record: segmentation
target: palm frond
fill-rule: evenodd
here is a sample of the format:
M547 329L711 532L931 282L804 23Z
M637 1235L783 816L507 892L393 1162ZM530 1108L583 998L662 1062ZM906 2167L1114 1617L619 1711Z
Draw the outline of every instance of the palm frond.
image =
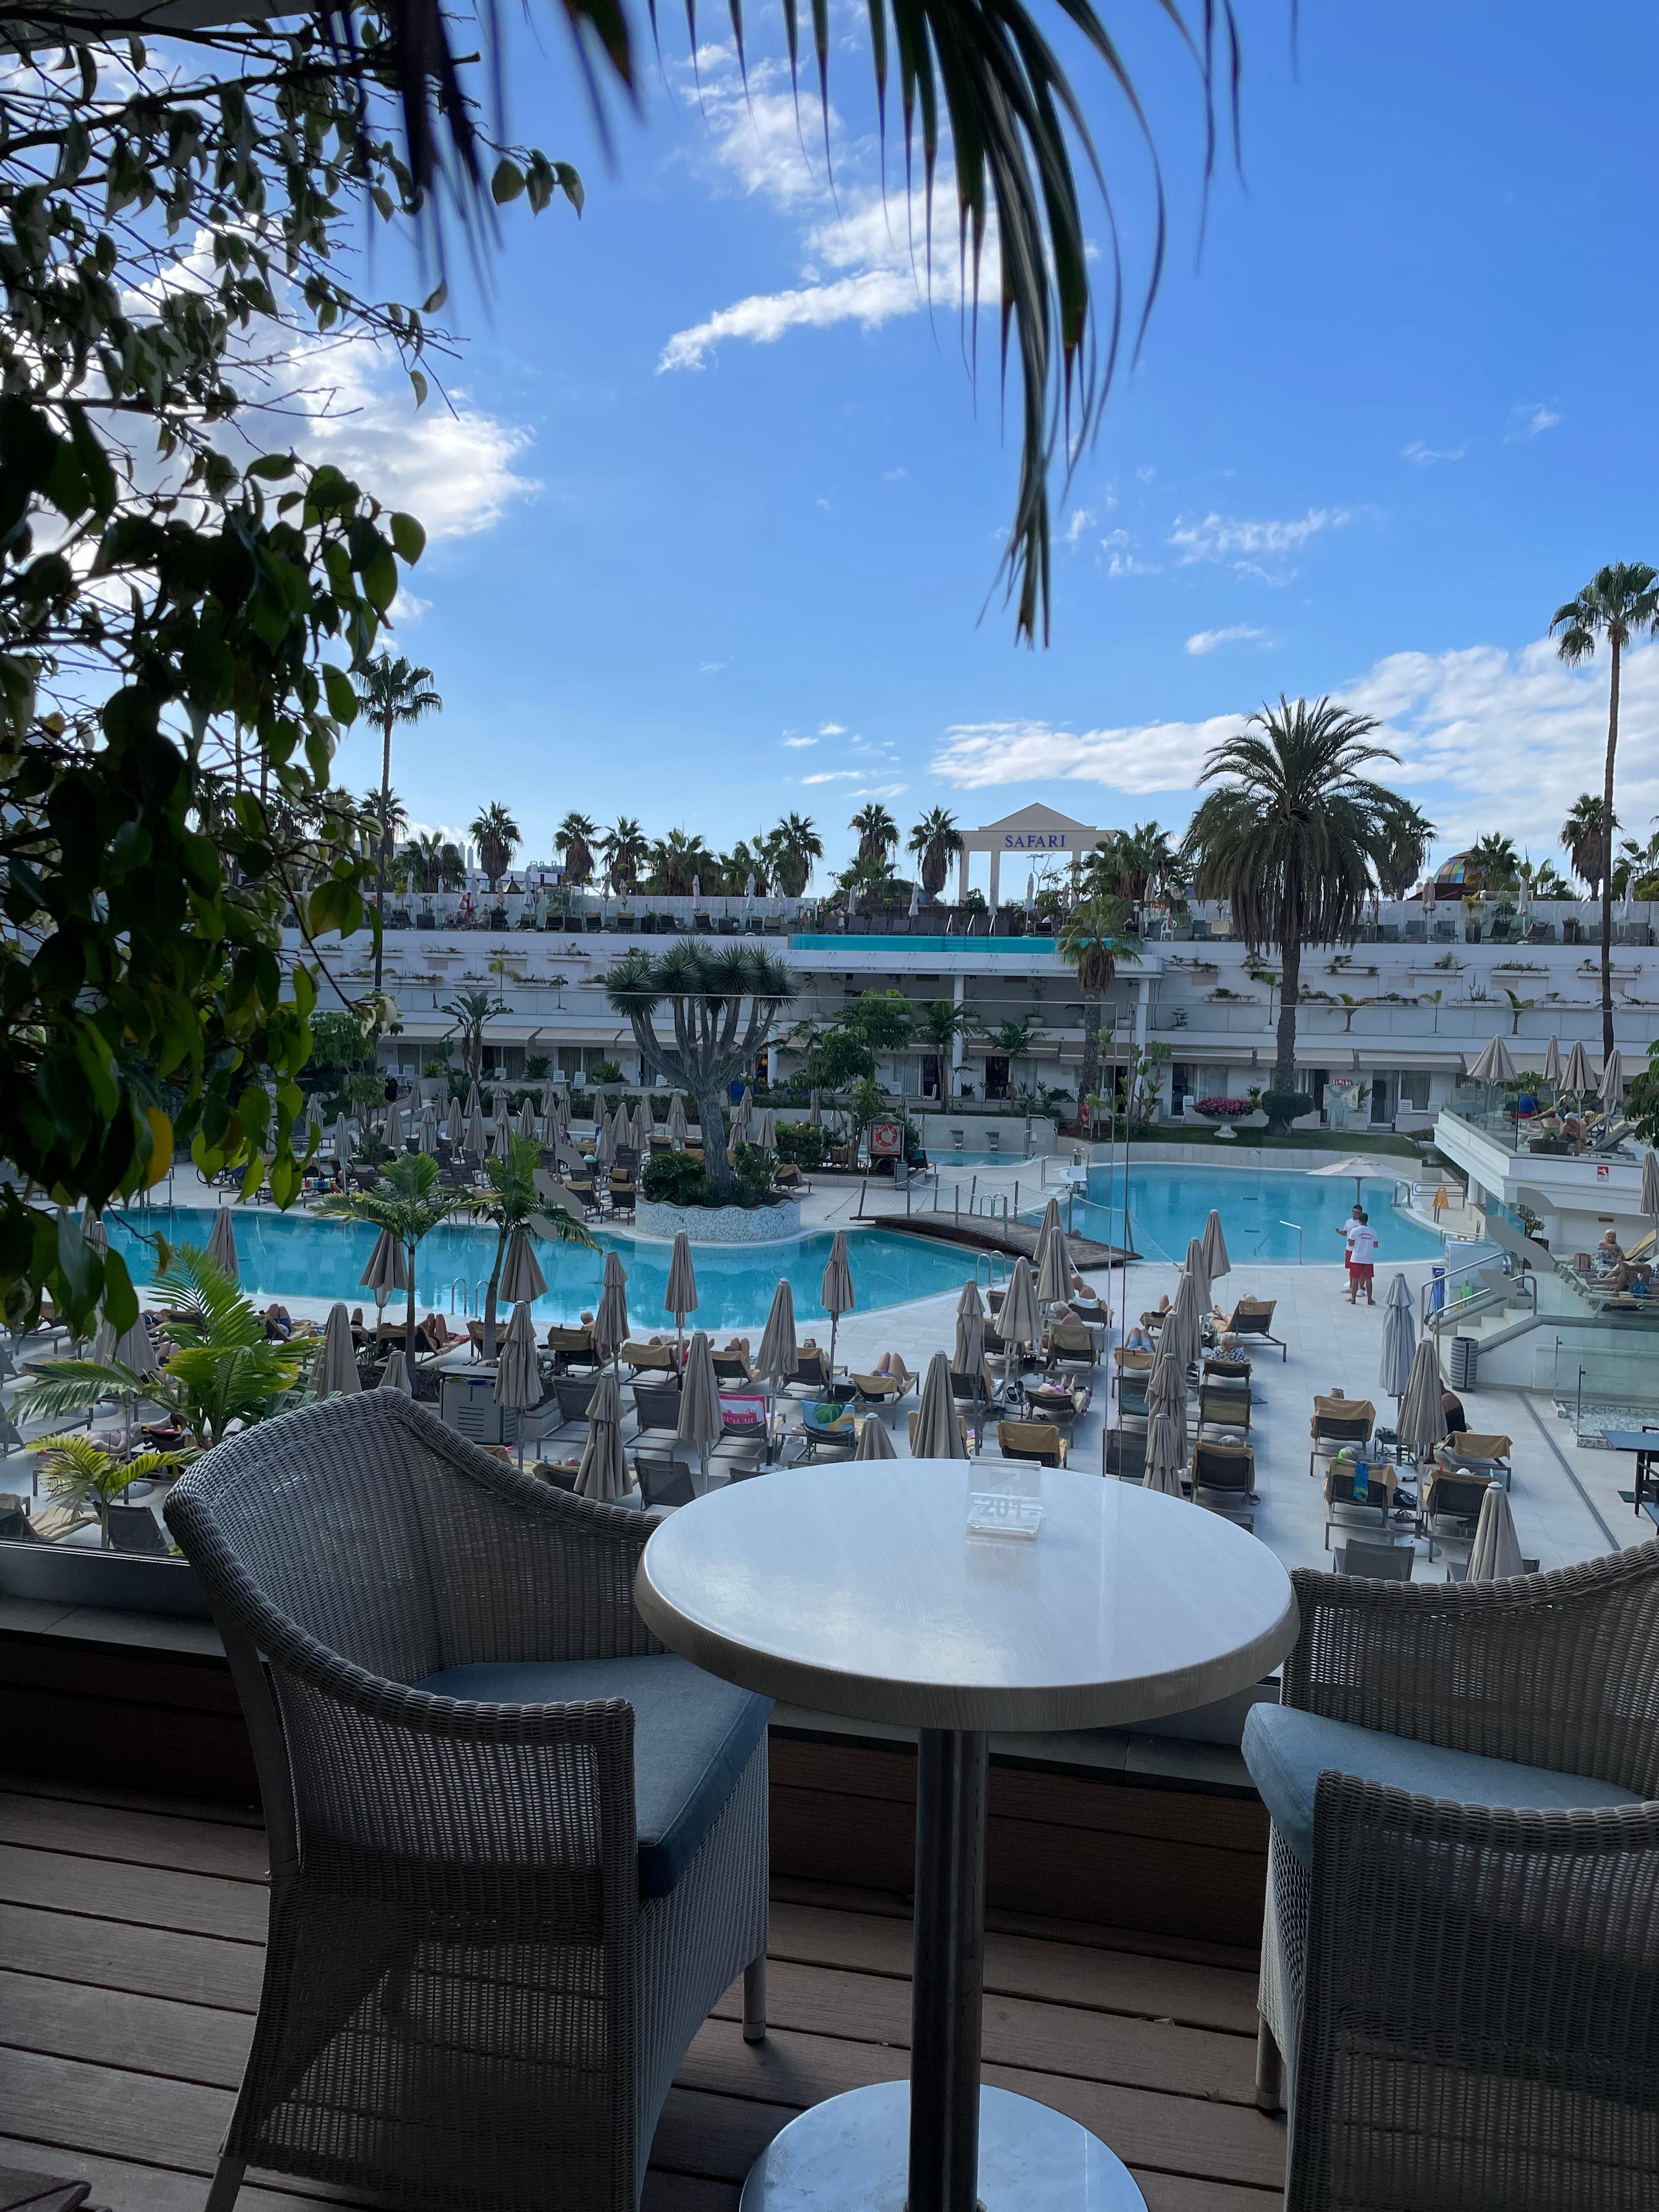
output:
M252 1303L226 1271L204 1250L189 1244L170 1249L166 1267L155 1285L159 1297L181 1317L172 1331L178 1341L210 1343L225 1347L257 1343L264 1338L264 1323Z

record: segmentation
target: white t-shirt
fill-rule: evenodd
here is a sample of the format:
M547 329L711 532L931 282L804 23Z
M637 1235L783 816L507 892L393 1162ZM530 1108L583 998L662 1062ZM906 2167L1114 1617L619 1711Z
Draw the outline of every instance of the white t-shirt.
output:
M1348 1240L1348 1256L1351 1262L1358 1265L1373 1264L1378 1247L1376 1233L1368 1223L1353 1223Z

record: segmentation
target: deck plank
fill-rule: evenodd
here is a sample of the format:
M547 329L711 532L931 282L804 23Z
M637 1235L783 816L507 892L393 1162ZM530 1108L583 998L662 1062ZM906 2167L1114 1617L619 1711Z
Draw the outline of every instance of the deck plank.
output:
M269 1859L263 1830L125 1808L62 1802L0 1790L0 1844L61 1851L118 1863L259 1883L266 1881Z
M1179 2086L1187 2095L1237 2104L1254 2104L1255 2035L1229 2034L988 1992L982 2006L981 2047L985 2063L1019 2065L1030 2070L1146 2087ZM769 1965L768 2016L778 2027L908 2050L911 2036L909 1982L779 1960ZM741 2021L741 1988L735 1985L714 2008L717 2018Z
M984 1984L989 1991L1255 2036L1257 2023L1256 1974L994 1932L987 1933ZM768 1950L771 1958L909 1979L912 1931L908 1919L773 1900Z
M0 2147L15 2163L87 2178L122 2212L200 2212L257 2006L266 1906L263 1832L234 1810L26 1781L0 1789L0 2103L12 2135ZM1252 2105L1255 1960L1239 1946L994 1914L987 1946L986 2079L1067 2112L1112 2143L1138 2176L1152 2212L1272 2212L1282 2184L1284 2130ZM697 2035L671 2094L656 2140L643 2212L736 2212L738 2187L756 2154L795 2112L842 2090L904 2075L908 2067L910 1929L908 1901L888 1894L784 1881L774 1901L768 2042L742 2043L733 1990ZM356 2198L317 2184L266 2176L244 2195L245 2212L292 2212Z

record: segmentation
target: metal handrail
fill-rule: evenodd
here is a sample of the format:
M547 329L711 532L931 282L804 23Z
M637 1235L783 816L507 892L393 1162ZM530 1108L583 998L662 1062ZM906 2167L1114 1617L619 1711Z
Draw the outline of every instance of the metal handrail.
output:
M1526 1294L1534 1316L1538 1310L1537 1284L1530 1271L1508 1251L1499 1249L1493 1255L1465 1262L1432 1276L1419 1287L1419 1325L1423 1329L1438 1332L1449 1316L1468 1312L1479 1301L1448 1299L1443 1296L1447 1287L1460 1279L1487 1273L1496 1267ZM1437 1289L1443 1296L1438 1307L1431 1303Z

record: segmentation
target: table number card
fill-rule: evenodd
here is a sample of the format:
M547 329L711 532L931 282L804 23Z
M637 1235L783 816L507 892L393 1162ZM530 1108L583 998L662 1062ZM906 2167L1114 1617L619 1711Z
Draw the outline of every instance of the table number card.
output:
M1035 1462L1000 1464L977 1460L969 1480L967 1525L969 1535L1030 1540L1036 1538L1042 1520L1042 1468Z

